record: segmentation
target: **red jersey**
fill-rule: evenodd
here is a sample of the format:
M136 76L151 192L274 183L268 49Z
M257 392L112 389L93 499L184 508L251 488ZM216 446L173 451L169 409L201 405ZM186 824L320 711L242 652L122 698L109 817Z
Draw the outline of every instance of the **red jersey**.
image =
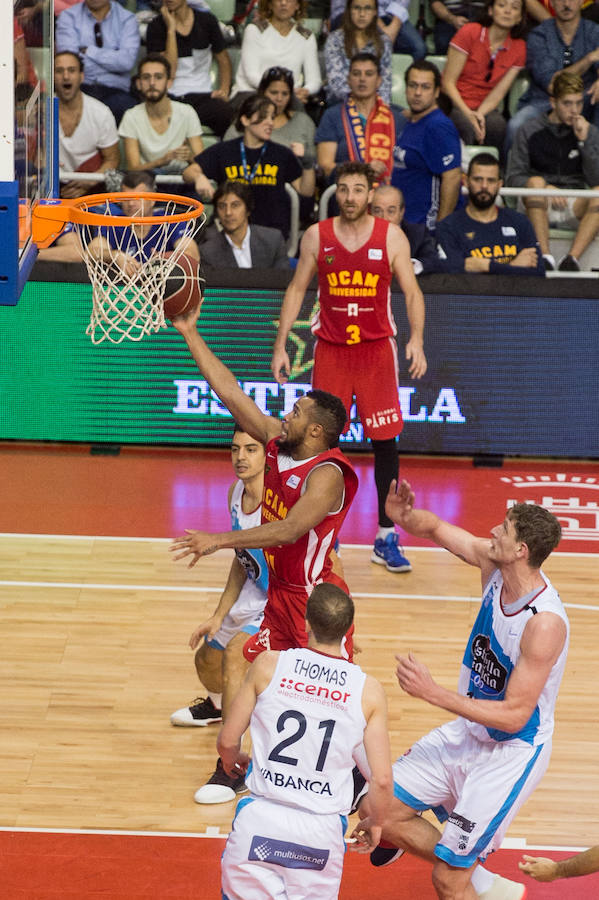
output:
M322 521L291 545L271 547L264 550L269 572L269 584L272 579L309 592L316 583L329 580L328 576L332 568L330 553L334 546L338 534L358 487L358 478L348 459L336 448L325 451L310 459L297 461L284 454L280 454L276 438L267 443L262 510L262 523L283 520L287 515L289 510L302 496L308 476L318 466L333 461L343 473L345 488L343 500L339 510L328 514Z
M318 293L320 308L312 323L312 331L316 336L334 344L351 345L366 341L377 340L397 334L391 308L391 295L390 288L392 277L386 246L389 222L375 217L371 236L362 247L351 253L336 237L333 226L334 218L329 218L319 223L319 235L320 243L317 262L319 285Z

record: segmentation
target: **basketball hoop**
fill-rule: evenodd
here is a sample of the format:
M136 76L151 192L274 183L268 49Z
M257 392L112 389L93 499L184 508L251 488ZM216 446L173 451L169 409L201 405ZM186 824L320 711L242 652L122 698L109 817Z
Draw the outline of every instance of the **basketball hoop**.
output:
M107 340L117 344L125 340L138 341L148 334L155 333L166 326L163 302L169 278L185 251L189 239L193 239L205 221L203 204L192 198L160 193L133 191L91 195L73 200L45 200L36 205L33 211L33 239L38 246L47 246L55 240L69 222L78 240L79 249L93 288L93 304L90 323L86 331L95 345ZM138 202L139 207L128 215L115 214L114 204ZM145 205L141 200L156 204L153 215L145 214ZM197 280L192 289L199 291Z

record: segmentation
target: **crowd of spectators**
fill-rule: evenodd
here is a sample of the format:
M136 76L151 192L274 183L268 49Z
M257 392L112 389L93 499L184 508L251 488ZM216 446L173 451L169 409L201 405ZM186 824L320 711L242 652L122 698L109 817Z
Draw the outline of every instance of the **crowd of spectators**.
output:
M303 227L316 217L318 199L334 180L337 164L351 159L371 163L382 185L399 189L385 199L399 208L405 226L421 226L437 247L441 266L457 266L447 231L474 217L492 222L500 201L495 191L489 212L482 215L472 192L472 174L462 174L479 147L498 158L495 182L519 188L598 188L599 97L599 2L564 0L429 0L426 21L411 0L332 0L322 12L317 34L307 26L308 0L259 0L254 6L238 3L237 44L231 42L232 29L216 18L205 0L59 0L55 4L55 87L59 109L60 168L66 172L146 171L175 178L170 191L195 192L207 203L228 184L247 184L252 198L223 194L226 208L243 207L246 224L275 229L287 240L290 230L289 184L300 194L300 217ZM580 269L580 258L599 231L599 200L528 195L519 204L532 225L541 257L530 267L501 256L486 267L464 265L463 271L502 271L501 266L535 271ZM20 0L15 14L15 57L17 86L32 78L27 46L36 46L35 25L49 0ZM216 209L214 231L225 240L230 262L250 259L250 241L242 222L230 232ZM548 228L558 226L575 231L569 251L558 264L551 254ZM61 180L61 196L73 198L98 189L98 183L73 177ZM401 71L406 84L399 91L396 53L409 54L413 61ZM237 239L247 245L245 255L234 246ZM422 272L436 269L429 261Z

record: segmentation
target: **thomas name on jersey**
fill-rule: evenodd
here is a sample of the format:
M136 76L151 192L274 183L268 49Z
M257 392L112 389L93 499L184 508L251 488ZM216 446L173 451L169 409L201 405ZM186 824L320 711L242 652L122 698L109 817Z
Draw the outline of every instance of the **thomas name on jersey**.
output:
M369 296L372 297L376 296L377 285L380 277L379 274L368 272L364 273L360 270L348 271L350 270L342 270L338 272L326 272L326 278L328 283L329 295L334 296L363 297Z

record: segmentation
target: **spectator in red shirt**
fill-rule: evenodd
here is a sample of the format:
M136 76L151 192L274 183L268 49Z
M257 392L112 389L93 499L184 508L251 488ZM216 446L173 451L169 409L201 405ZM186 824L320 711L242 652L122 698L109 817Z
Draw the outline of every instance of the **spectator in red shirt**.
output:
M522 30L525 11L523 0L491 0L488 6L488 14L482 23L468 23L458 30L448 47L447 62L443 74L443 89L453 103L451 117L465 143L493 145L502 151L507 124L500 108L518 73L526 63L526 43L518 37Z

